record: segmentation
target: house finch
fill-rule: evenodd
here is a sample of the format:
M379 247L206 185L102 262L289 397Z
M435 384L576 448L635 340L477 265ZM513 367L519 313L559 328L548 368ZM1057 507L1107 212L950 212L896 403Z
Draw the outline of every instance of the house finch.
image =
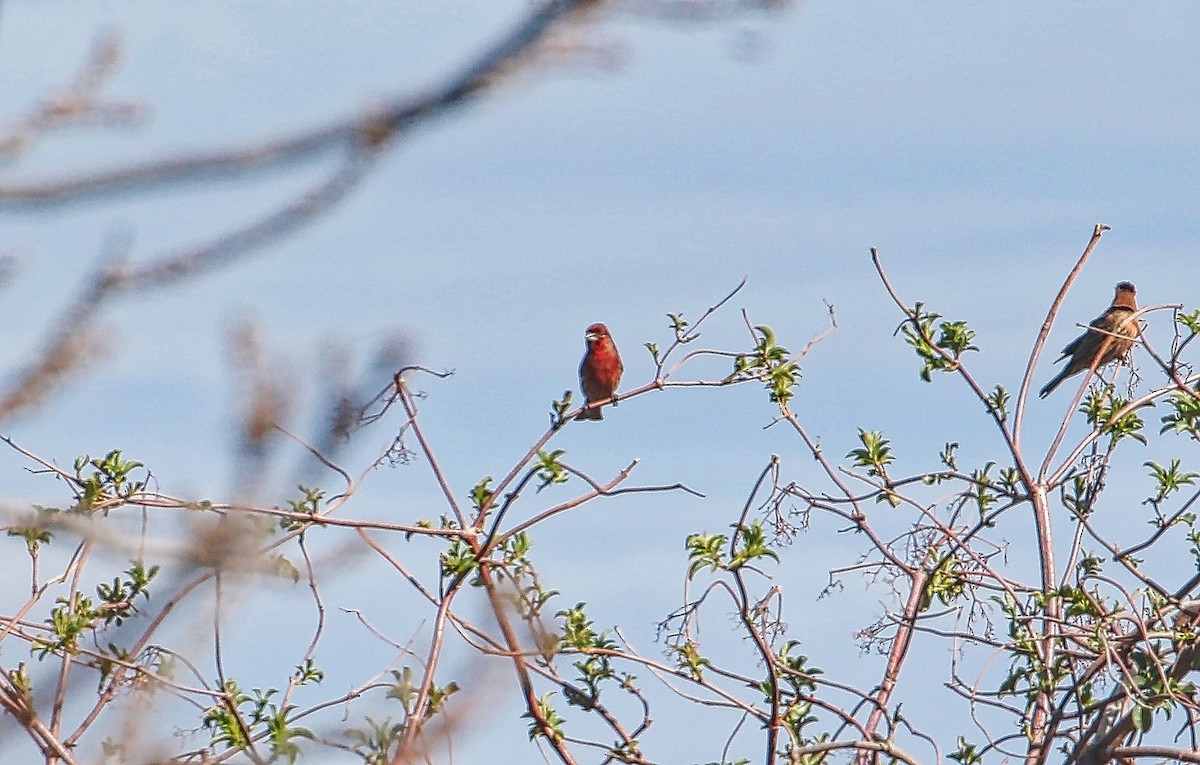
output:
M589 326L585 333L587 349L580 366L580 378L581 388L588 404L613 398L623 371L623 366L616 347L604 323L596 323ZM586 408L577 415L576 419L603 420L600 408Z
M1136 309L1135 288L1132 283L1123 281L1116 285L1114 298L1109 308L1090 323L1090 328L1064 348L1061 356L1055 363L1061 362L1065 358L1070 357L1067 366L1041 389L1040 397L1044 398L1067 378L1092 367L1096 357L1100 354L1099 360L1095 365L1096 369L1118 359L1125 358L1139 332L1138 322L1130 320Z

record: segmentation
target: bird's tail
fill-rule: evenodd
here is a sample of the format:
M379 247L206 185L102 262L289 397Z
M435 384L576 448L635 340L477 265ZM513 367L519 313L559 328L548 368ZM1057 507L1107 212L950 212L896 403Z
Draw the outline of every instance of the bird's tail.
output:
M1039 397L1044 399L1069 376L1070 364L1052 379L1040 390Z
M596 407L594 408L588 408L581 411L575 418L577 420L602 420L603 416L600 407Z

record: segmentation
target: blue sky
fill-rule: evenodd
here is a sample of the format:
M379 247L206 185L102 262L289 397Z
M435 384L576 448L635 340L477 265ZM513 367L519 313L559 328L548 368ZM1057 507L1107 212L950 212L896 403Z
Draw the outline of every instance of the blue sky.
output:
M5 425L5 433L36 453L60 462L117 448L151 465L166 491L216 497L232 482L234 400L223 341L237 319L253 316L282 372L293 377L298 412L320 391L320 353L335 344L363 366L376 344L398 332L410 339L421 364L457 370L453 379L426 383L425 418L461 496L484 474L501 475L543 429L550 401L575 384L584 326L606 321L626 357L626 388L650 380L644 341L666 342L666 312L696 315L747 277L748 285L704 335L711 346L745 343L740 307L796 349L826 326L824 300L835 305L840 329L806 359L796 408L834 456L853 448L857 427L884 431L913 470L931 465L945 440L958 440L972 460L1000 456L979 407L949 380L921 384L907 348L890 336L900 318L869 266L868 247L877 246L901 295L971 324L983 349L972 366L984 383L1016 386L1047 307L1098 221L1113 225L1064 307L1047 348L1057 350L1106 305L1116 280L1133 280L1143 303L1190 302L1196 290L1198 110L1198 18L1187 4L810 2L711 22L671 20L627 4L577 37L616 55L615 71L572 62L527 73L469 108L418 129L394 150L343 205L302 232L196 283L126 302L104 314L104 360L73 381L52 406ZM0 167L5 184L190 149L241 143L329 120L439 79L519 17L527 2L395 3L50 3L6 2L0 20L0 102L8 120L73 71L98 33L112 30L125 42L126 62L107 92L146 104L150 120L135 132L54 135L19 163ZM800 443L779 428L763 431L773 412L759 389L721 391L675 391L627 402L595 428L572 428L556 443L574 464L602 477L641 457L636 479L649 484L684 481L708 496L625 499L590 506L547 527L537 541L547 580L564 592L562 606L586 599L599 625L624 624L645 652L655 653L651 623L678 604L687 532L724 530L769 454L781 454L786 477L817 479ZM216 182L37 211L4 210L1 248L17 256L17 277L0 296L9 375L18 371L113 234L129 235L135 260L201 239L262 214L319 175L320 164L236 182ZM801 537L779 574L805 654L870 683L878 666L849 643L886 597L851 578L840 596L815 601L830 568L854 559L855 542L824 527ZM350 512L412 521L441 511L421 465L374 474ZM399 584L365 560L331 584L331 596L370 613L398 640L417 630L390 602ZM516 706L506 705L488 730L456 752L458 762L494 761L496 746L514 747L511 762L528 762ZM271 608L303 607L305 597L280 585L278 594L247 598L241 630L256 640L269 633ZM15 454L0 457L11 498L61 502L47 481L23 475ZM1067 402L1062 393L1029 409L1031 442L1048 441ZM387 445L395 421L367 433L343 460L357 469ZM347 616L336 614L335 637L365 652L379 649ZM269 480L285 494L295 475L293 448ZM345 684L369 669L346 660ZM1053 373L1044 353L1037 385ZM280 682L265 671L247 685Z

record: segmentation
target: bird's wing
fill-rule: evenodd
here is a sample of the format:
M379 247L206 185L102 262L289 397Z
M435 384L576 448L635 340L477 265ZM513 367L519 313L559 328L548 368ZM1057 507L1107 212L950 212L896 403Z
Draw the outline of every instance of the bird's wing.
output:
M1090 327L1095 327L1105 331L1111 331L1123 314L1128 313L1127 309L1114 306L1110 308L1090 323Z
M1060 357L1055 361L1056 365L1064 359L1073 356L1080 347L1083 342L1088 338L1089 332L1085 332L1076 338L1066 346L1062 350ZM1096 326L1096 320L1091 323L1092 326Z
M1088 326L1102 331L1094 334L1090 330L1085 332L1076 338L1063 349L1061 358L1074 355L1080 348L1083 343L1097 337L1102 340L1106 333L1113 331L1117 323L1121 309L1112 306L1102 314L1091 321Z

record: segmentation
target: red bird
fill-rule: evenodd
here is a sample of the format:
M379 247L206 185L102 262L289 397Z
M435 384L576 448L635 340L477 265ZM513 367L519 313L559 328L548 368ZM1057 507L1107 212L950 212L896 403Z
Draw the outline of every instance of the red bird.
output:
M580 366L580 377L581 389L588 404L613 398L623 372L623 364L607 328L603 323L596 323L589 326L585 333L587 349ZM599 407L583 409L575 418L579 420L602 420L603 416Z
M1091 367L1098 354L1101 354L1096 369L1118 359L1125 359L1139 332L1138 323L1129 319L1137 311L1135 286L1129 282L1121 282L1116 285L1113 302L1105 312L1091 322L1087 331L1064 348L1057 363L1070 357L1066 367L1040 390L1040 397L1045 398L1064 380Z

